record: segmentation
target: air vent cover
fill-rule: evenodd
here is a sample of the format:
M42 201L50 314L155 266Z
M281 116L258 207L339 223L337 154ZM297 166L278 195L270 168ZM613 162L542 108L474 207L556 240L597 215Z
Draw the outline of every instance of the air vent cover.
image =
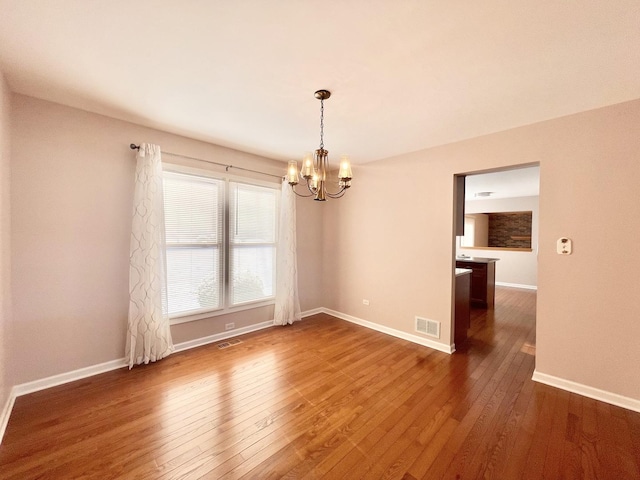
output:
M416 326L415 328L417 332L436 338L440 338L440 322L416 316Z
M219 349L223 349L242 343L242 341L238 339L232 339L228 341L227 341L217 344L217 346Z

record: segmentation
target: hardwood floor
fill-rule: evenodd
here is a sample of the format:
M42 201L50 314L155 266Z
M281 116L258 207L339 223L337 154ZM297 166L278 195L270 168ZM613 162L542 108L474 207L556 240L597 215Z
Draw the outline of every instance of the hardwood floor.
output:
M495 311L473 310L470 341L456 354L448 355L321 314L288 327L278 327L239 337L242 342L222 349L212 345L179 353L153 365L119 370L18 398L0 449L0 478L5 479L196 479L339 478L356 479L466 479L485 478L508 479L640 479L640 414L532 382L535 347L535 293L500 287Z

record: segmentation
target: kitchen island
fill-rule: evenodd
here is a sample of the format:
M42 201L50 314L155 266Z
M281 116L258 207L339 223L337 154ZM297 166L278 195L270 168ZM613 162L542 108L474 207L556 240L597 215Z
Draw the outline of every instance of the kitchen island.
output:
M472 306L484 308L493 308L495 304L495 262L500 259L494 258L476 257L458 256L456 259L456 268L472 269L470 299Z

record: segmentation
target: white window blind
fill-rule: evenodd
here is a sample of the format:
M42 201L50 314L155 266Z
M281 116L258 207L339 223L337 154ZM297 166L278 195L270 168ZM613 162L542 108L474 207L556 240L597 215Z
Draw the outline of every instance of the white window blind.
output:
M229 232L230 304L234 305L268 299L275 295L275 281L276 229L278 189L230 181Z
M272 300L275 296L275 266L279 189L275 187L263 186L237 181L232 181L189 173L164 171L164 188L168 298L170 317L187 317L217 310L222 314L229 308L246 308L247 304Z
M164 199L165 207L167 274L169 315L178 316L212 310L223 307L223 286L222 282L223 264L223 255L224 181L216 179L170 172L164 172Z

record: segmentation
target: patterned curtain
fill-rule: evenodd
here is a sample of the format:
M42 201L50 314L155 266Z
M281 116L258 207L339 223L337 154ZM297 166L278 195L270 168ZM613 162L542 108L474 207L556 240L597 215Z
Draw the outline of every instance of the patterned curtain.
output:
M130 369L136 364L146 364L162 359L174 351L170 330L168 313L167 294L162 166L160 147L152 144L141 144L137 156L133 217L130 250L130 276L129 283L130 297L126 346L126 355Z
M282 184L279 223L279 231L276 258L276 291L274 321L275 325L285 325L301 319L301 313L298 292L297 258L296 251L296 207L294 193L285 179Z

